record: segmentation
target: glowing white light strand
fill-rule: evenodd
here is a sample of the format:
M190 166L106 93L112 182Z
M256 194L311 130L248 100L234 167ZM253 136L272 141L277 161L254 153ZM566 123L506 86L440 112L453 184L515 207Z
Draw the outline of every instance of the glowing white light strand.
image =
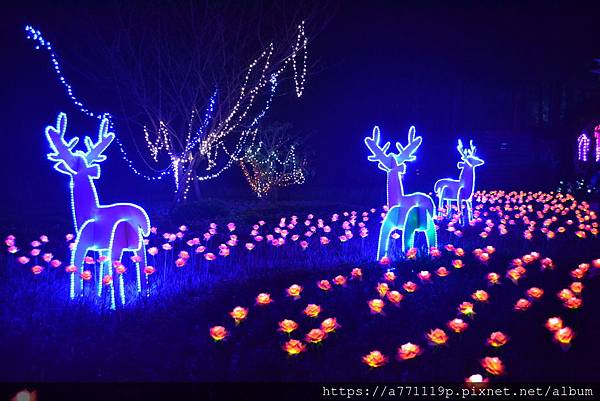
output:
M588 137L585 133L586 132L582 132L578 138L578 160L586 162L588 159L587 160L587 155L589 151L590 141Z
M258 113L250 127L254 126L265 115L271 104L278 77L292 61L296 94L300 98L303 93L306 79L308 54L307 50L308 40L305 33L305 26L304 21L298 26L298 35L291 54L282 61L278 70L271 74L267 81L266 76L274 49L272 42L261 55L250 64L243 83L238 100L225 120L219 127L204 138L203 135L212 115L216 101L216 90L209 102L209 107L202 125L192 141L187 141L183 154L189 151L199 142L201 153L207 157L209 171L216 166L216 156L220 147L229 155L222 140L240 125L252 107L259 92L266 86L267 82L271 82L271 92L263 110ZM72 87L62 74L58 60L53 50L50 42L44 39L41 32L28 25L25 29L27 33L27 38L37 42L36 48L45 47L49 54L56 73L70 98L80 111L89 116L108 120L112 126L112 116L108 113L94 113L84 106L73 93ZM160 180L171 173L177 174L172 163L175 158L171 157L171 164L162 170L154 170L157 174L152 176L141 173L134 165L133 161L129 158L121 141L115 138L123 158L130 169L137 175L150 181ZM171 147L166 125L161 133L160 131L156 142L151 142L145 129L145 138L152 157L156 161L160 150L166 147L168 151ZM226 164L215 173L194 177L199 181L203 181L216 178L231 166L234 161L239 161L239 153L235 152L236 157L230 157ZM246 89L252 72L262 59L264 63L258 83L254 87ZM238 146L247 139L247 129L238 139L236 150L242 148ZM303 63L301 71L297 64L296 56L303 51ZM185 195L189 189L190 177L186 181ZM242 107L242 101L249 98L248 104ZM243 113L237 114L241 108ZM159 139L163 133L163 140Z

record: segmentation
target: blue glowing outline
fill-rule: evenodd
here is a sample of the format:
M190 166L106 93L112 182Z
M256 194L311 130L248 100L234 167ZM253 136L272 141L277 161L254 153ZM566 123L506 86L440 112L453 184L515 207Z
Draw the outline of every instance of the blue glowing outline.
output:
M461 200L466 203L467 215L467 222L471 222L473 218L472 204L472 200L475 189L476 174L475 171L476 168L485 164L484 160L476 156L476 148L470 139L470 149L464 150L462 140L458 139L457 149L461 157L461 161L457 163L457 168L460 170L459 179L445 178L437 180L434 185L434 192L438 198L438 212L441 212L445 200L447 206L446 217L453 202L457 202L458 211L460 222L464 223ZM456 186L456 197L447 197L443 195L446 188ZM470 183L463 182L463 175L467 167L471 170L472 179ZM461 191L467 186L465 185L470 185L470 196L459 200Z
M433 218L436 214L435 202L429 195L422 192L417 192L405 195L402 183L402 178L406 171L405 162L417 160L414 154L422 142L422 136L416 136L416 127L410 126L408 133L408 144L403 146L397 141L395 145L398 153L387 153L391 142L386 142L383 146L379 146L380 130L379 126L374 126L371 136L364 137L364 143L372 153L367 157L369 161L378 163L377 167L388 175L386 183L387 202L388 210L380 228L377 250L377 260L381 260L382 256L388 256L389 242L390 235L396 230L402 230L402 252L406 252L410 248L414 247L415 233L420 231L425 233L428 254L431 246L437 246L437 234ZM405 227L413 209L424 210L426 218L427 227L418 226L410 233L405 233ZM388 221L394 210L398 210L399 217L403 219L401 223ZM402 204L404 199L412 201L409 205ZM393 177L394 187L390 187L390 182ZM406 235L410 236L409 244L407 244ZM424 200L426 205L420 204L419 200ZM390 176L397 173L396 177ZM385 235L383 233L390 231Z
M71 264L79 267L83 266L85 256L90 251L100 252L108 251L109 272L112 277L113 250L116 230L120 223L127 222L137 232L138 238L137 247L133 248L127 247L122 248L118 260L122 261L124 252L131 251L136 255L141 251L144 256L142 260L146 263L143 237L150 235L150 218L143 208L132 203L117 203L106 205L100 205L94 180L101 178L101 167L98 163L106 160L106 156L102 154L115 138L114 133L108 131L110 123L106 117L102 119L98 134L98 141L94 143L88 136L83 139L88 152L74 151L79 139L75 138L68 141L64 139L67 123L67 117L65 113L59 113L55 126L46 126L45 133L52 152L47 154L48 160L55 162L54 169L63 174L69 175L71 179L69 187L71 195L70 203L76 235L75 245L71 251ZM110 233L108 248L98 247L96 239L92 239L90 243L80 243L84 228L90 224L98 221L97 215L103 210L108 210L116 206L126 207L135 210L134 214L119 218L113 223ZM78 225L76 209L75 186L75 175L80 174L87 174L94 204L89 206L86 214L93 214L94 216L85 220L82 224ZM64 148L61 152L69 152L68 157L79 158L79 162L83 161L83 167L77 171L72 168L65 159L60 158L61 151L53 140L60 140ZM82 294L82 284L81 277L71 273L71 282L69 291L71 300L78 294ZM145 226L134 226L139 216L139 212L145 221ZM81 255L81 260L75 260L82 245L86 248ZM104 144L97 155L95 152L97 147ZM111 309L114 305L114 293L111 297ZM136 276L136 282L141 284L139 280ZM136 263L138 270L140 263ZM141 292L140 285L137 292ZM58 137L53 139L53 135ZM80 283L78 287L76 281Z

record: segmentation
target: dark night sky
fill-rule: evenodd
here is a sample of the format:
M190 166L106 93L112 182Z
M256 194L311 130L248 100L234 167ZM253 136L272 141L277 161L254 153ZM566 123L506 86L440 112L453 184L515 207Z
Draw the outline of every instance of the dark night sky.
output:
M291 96L279 98L268 119L292 123L300 132L310 133L315 175L302 189L288 189L284 193L297 198L324 197L356 197L355 188L366 188L370 199L384 199L385 175L368 162L362 138L378 123L385 138L405 140L408 128L413 123L424 139L417 161L409 165L407 178L409 190L429 190L437 178L457 173L456 138L475 138L482 156L489 162L480 171L481 186L540 187L569 170L572 147L579 129L600 110L599 79L590 72L595 57L600 57L600 6L585 2L357 2L347 1L325 8L326 12L334 11L327 24L309 45L310 57L318 66L309 76L305 96L299 100ZM78 15L103 14L102 3L68 4L3 7L0 23L3 56L2 125L0 155L5 185L0 205L33 208L65 202L67 177L54 172L45 157L48 148L43 138L44 125L53 122L58 111L65 110L77 132L93 132L95 123L78 116L55 77L45 54L34 52L22 29L28 23L38 26L64 56L77 92L98 110L108 105L94 98L75 49L83 47L76 32L88 28ZM114 148L108 154L111 164L98 187L104 202L123 200L125 191L134 190L126 199L158 199L157 190L128 172ZM239 169L233 167L222 180L205 185L205 192L223 193L224 187L233 186L248 197ZM104 30L110 30L112 20L100 18ZM508 142L508 150L500 151L500 142ZM304 3L292 3L300 11ZM95 62L104 63L101 56Z

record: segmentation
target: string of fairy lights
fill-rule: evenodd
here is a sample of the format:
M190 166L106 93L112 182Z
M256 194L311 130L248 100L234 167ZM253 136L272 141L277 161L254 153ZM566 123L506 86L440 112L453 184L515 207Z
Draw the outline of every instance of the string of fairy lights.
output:
M298 33L290 54L278 63L278 68L272 72L272 59L275 49L272 42L249 66L243 80L237 99L226 116L207 133L207 129L214 117L218 93L216 89L209 100L204 117L197 131L192 136L192 126L197 113L192 110L185 143L180 153L175 150L171 139L176 135L164 121L159 121L158 131L153 135L144 127L144 137L147 151L154 162L158 164L160 152L166 152L169 156L169 165L162 169L156 169L146 163L152 174L145 174L138 170L119 138L116 139L122 158L135 174L150 181L159 180L172 175L175 182L176 191L180 191L180 184L184 184L183 195L186 199L191 184L194 180L205 181L219 177L222 173L243 157L248 157L248 151L252 146L258 123L269 109L276 91L279 76L292 64L293 80L297 97L301 97L305 88L308 54L307 50L308 40L305 33L305 24L303 20L298 26ZM59 61L50 42L43 37L42 32L27 24L25 28L27 38L35 42L35 49L44 49L48 52L53 68L72 103L85 115L95 118L108 118L112 127L112 115L108 113L95 113L76 96L72 86L63 75ZM207 160L206 175L198 175L189 169L195 167L193 155L197 146L199 155ZM267 99L253 117L250 113L266 87L268 92ZM228 151L224 140L234 132L240 132L232 152ZM221 150L228 158L225 164L217 169L217 159ZM254 82L250 79L258 72L259 77ZM250 125L246 121L248 117L252 118ZM300 53L302 58L301 63L297 60ZM189 168L185 168L186 162Z
M264 146L263 142L259 142L257 149L253 150L249 149L244 157L240 159L240 166L245 177L252 190L256 193L259 198L264 196L275 187L284 187L296 184L300 184L304 183L305 179L304 169L298 165L298 159L295 153L295 145L291 146L284 160L280 159L276 150L263 150Z

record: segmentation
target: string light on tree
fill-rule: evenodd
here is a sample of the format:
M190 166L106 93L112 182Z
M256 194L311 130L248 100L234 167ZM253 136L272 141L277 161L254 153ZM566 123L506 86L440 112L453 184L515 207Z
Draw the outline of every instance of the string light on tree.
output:
M144 126L144 137L148 151L152 160L158 164L161 151L167 153L169 165L161 169L153 168L144 160L147 167L153 172L149 175L142 173L135 165L119 139L115 138L124 161L135 174L149 180L159 180L172 175L176 183L176 189L186 200L190 184L195 181L203 181L216 178L240 159L248 155L248 149L252 147L256 127L269 109L276 90L279 77L291 66L297 98L301 97L305 88L308 54L307 49L308 41L305 31L305 22L298 24L296 39L289 54L279 61L273 61L275 48L271 42L249 66L246 71L236 100L228 111L220 110L219 115L226 116L216 122L217 89L209 100L205 116L194 134L192 128L197 114L192 106L191 116L185 141L170 129L167 123L161 120L154 139L148 129ZM37 42L36 48L45 48L48 52L55 71L71 100L80 111L91 117L107 118L112 127L112 116L108 113L93 113L74 95L72 87L62 74L59 62L49 42L44 39L40 31L26 25L27 38ZM205 175L197 175L198 160L205 160L207 164ZM231 136L235 137L233 151L229 151L225 142ZM228 157L222 166L218 167L217 158L221 152ZM263 92L267 92L266 100L261 101Z

